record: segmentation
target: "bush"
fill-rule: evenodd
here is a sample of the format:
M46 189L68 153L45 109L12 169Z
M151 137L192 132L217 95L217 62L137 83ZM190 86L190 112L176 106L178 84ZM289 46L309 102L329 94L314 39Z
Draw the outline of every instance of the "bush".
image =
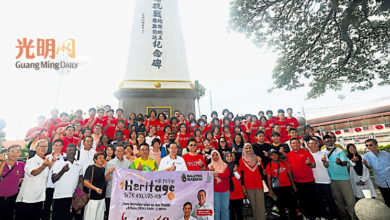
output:
M384 150L390 153L390 144L386 145L382 145L378 147L378 150Z

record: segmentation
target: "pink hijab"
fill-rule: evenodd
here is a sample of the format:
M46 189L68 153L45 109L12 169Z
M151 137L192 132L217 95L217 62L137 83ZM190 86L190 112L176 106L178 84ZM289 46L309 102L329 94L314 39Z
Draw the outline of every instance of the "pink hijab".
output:
M218 153L217 154L219 158L217 162L216 162L212 159L211 158L211 162L208 166L209 170L212 166L213 167L215 172L219 173L223 173L225 170L227 166L227 165L222 159L219 152L217 150L213 150L211 153L212 156L214 153Z
M251 144L250 143L246 143L244 146L244 149L242 153L242 158L243 162L247 168L253 172L257 170L258 168L258 162L257 157L254 152ZM250 153L246 153L245 147L250 145L251 151Z

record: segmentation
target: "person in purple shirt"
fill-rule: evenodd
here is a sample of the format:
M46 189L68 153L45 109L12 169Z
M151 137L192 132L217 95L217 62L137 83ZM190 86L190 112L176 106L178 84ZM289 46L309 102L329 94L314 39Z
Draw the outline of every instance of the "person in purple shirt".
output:
M24 177L24 171L25 163L18 161L17 160L21 154L21 149L20 145L12 145L7 149L6 156L4 154L0 154L0 220L12 220L15 208L15 202L18 192L18 186L22 181Z

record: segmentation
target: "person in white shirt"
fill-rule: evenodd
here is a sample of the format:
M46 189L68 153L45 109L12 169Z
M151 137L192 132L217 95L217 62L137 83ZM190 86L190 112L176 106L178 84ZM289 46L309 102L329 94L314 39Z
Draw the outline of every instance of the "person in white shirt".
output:
M183 211L184 215L182 219L181 217L180 220L196 220L196 218L195 218L190 215L192 210L192 204L190 202L186 202L183 206Z
M112 173L115 171L116 167L125 168L129 168L130 166L130 161L125 159L124 158L125 150L123 145L117 145L115 148L115 158L109 161L106 166L105 173L105 179L107 183L105 198L106 208L106 212L105 214L108 218L109 212L110 203L112 184Z
M181 156L177 156L178 150L178 144L175 142L171 143L171 141L167 146L168 152L169 150L169 155L168 155L161 159L161 160L158 171L186 171L188 170L186 164L184 160Z
M211 210L211 213L215 212L213 206L208 203L204 202L206 201L206 194L205 190L199 190L198 193L197 198L199 203L195 205L195 206L192 212L191 211L191 216L198 220L212 220L215 218L212 216L197 216L197 211L200 210Z
M46 197L44 202L42 220L49 220L50 218L50 214L53 201L54 185L54 184L51 179L51 178L53 171L53 167L57 161L62 160L63 160L66 155L66 154L61 152L62 150L63 144L63 140L59 139L55 139L52 144L53 144L53 152L45 157L50 160L50 161L48 178L46 190Z
M60 161L56 162L53 168L53 173L50 177L55 185L53 197L54 201L53 210L53 220L71 220L72 216L70 210L73 194L78 184L81 186L82 180L82 167L75 159L76 150L76 146L72 144L67 145L66 153L67 155L65 159ZM74 210L72 213L76 213Z
M319 151L320 147L317 139L311 138L308 141L309 150L315 161L316 167L312 169L315 180L316 190L316 211L320 216L321 218L332 219L337 219L338 217L337 212L337 208L335 204L331 189L331 180L328 173L327 169L329 165L329 161L326 155L326 153Z
M36 154L33 158L29 159L26 163L25 170L25 177L16 200L17 205L16 210L16 220L23 220L27 219L32 220L37 220L41 219L43 202L45 199L45 194L47 181L49 170L50 160L44 156L48 150L48 142L45 138L37 142L36 149Z
M160 137L156 135L157 131L157 127L155 126L151 126L150 128L149 135L145 138L145 142L150 146L150 151L152 148L152 141L157 138L160 139Z
M88 137L85 137L83 142L84 144L84 148L81 148L79 152L79 157L78 162L82 165L83 169L83 174L84 174L88 166L95 164L93 159L96 152L95 148L93 148L93 138L90 136L86 136Z

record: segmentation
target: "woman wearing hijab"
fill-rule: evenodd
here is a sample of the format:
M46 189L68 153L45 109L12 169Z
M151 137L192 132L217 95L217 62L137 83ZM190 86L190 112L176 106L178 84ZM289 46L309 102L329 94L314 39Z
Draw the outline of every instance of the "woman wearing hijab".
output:
M250 143L245 143L243 153L239 163L239 169L241 173L241 182L244 194L248 196L250 201L251 207L252 207L254 220L266 220L265 213L264 194L262 180L260 172L259 166L262 166L260 157L256 156Z
M230 203L229 207L230 211L230 220L235 220L242 219L243 214L242 213L242 208L244 196L240 180L240 175L235 175L234 172L236 172L238 167L238 165L234 163L234 158L233 153L229 152L225 155L225 156L224 160L228 166L230 174L229 178L230 192Z
M214 213L215 211L214 218L216 220L222 220L229 219L229 198L230 194L229 187L230 189L229 180L230 173L228 165L223 161L218 151L213 149L212 154L212 159L210 164L208 166L208 170L213 171L214 181Z
M363 191L361 190L370 190L371 192L372 197L377 197L373 184L370 178L370 174L368 168L362 164L362 158L357 151L356 146L353 144L348 144L347 147L347 155L350 161L351 161L349 170L350 172L350 179L353 191L356 198L359 199L364 198Z

